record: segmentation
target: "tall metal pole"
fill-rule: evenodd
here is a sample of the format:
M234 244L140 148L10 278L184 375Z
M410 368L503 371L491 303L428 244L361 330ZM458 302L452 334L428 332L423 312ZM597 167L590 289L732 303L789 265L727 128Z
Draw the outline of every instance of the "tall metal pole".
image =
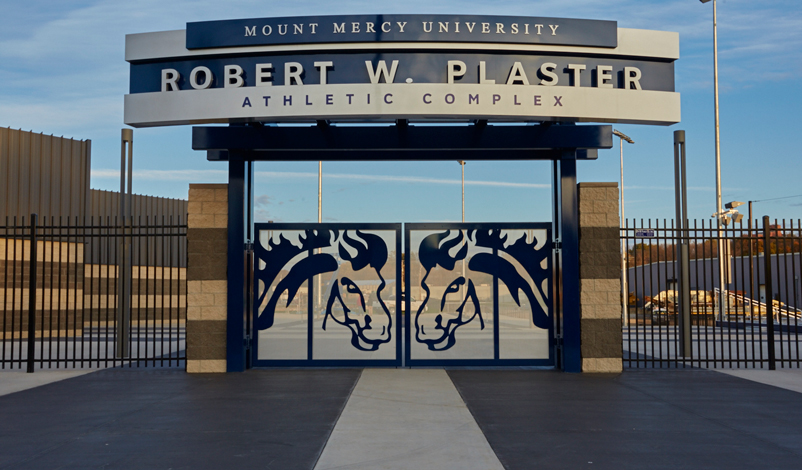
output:
M714 104L715 126L715 154L716 176L716 205L718 236L718 257L719 279L720 286L719 293L719 322L724 320L725 291L727 287L725 278L723 241L722 222L722 216L723 208L722 204L720 150L720 131L719 108L718 54L717 27L717 4L716 0L712 0L713 6L714 51Z
M322 223L322 161L319 161L318 170L318 223ZM317 275L317 303L319 309L322 302L322 275ZM321 253L321 249L318 247L318 253Z
M621 261L622 277L621 275L622 297L622 315L624 326L629 325L628 316L628 297L627 274L627 256L626 239L622 238L621 243L621 250L622 256ZM623 226L625 218L624 193L624 175L623 144L624 138L619 138L620 146L620 209L621 215L620 222L620 226Z
M621 239L621 272L622 320L624 325L628 325L628 299L627 274L627 258L626 239ZM626 140L629 144L634 144L634 141L626 135L614 129L612 133L620 139L620 204L620 228L622 228L625 220L624 195L623 149L623 142Z
M679 307L677 317L679 324L681 357L690 358L692 354L691 319L690 284L689 252L687 206L686 146L685 131L679 130L674 132L675 180L675 207L677 220L675 250L676 266L675 270L678 290L675 295L675 305Z
M130 331L131 287L132 268L131 240L129 234L128 219L132 214L132 159L133 133L132 129L121 129L121 170L120 193L120 212L122 235L120 252L121 256L118 267L117 318L116 336L117 342L116 354L119 359L128 357ZM126 142L128 146L127 159L127 192L126 189Z
M717 16L717 1L713 0L713 15L714 37L714 101L715 123L715 142L716 164L716 209L719 214L722 210L721 180L720 149L720 131L719 108L719 84L718 75ZM721 219L719 216L719 227Z
M462 223L466 222L465 221L465 190L464 175L465 161L458 161L461 166L461 174L462 196ZM461 260L462 270L462 277L465 278L465 259ZM466 284L463 284L461 288L461 295L465 295L463 289L464 289Z
M459 161L459 162L461 166L461 170L462 176L461 175L462 193L462 221L464 224L465 220L465 188L464 171L465 161Z

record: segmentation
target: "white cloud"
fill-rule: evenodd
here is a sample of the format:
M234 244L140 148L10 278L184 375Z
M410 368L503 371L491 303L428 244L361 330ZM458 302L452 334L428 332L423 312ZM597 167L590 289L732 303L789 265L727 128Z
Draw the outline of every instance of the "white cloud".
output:
M117 132L122 124L122 98L128 87L128 67L124 60L124 35L130 33L183 28L188 21L246 17L322 14L373 12L400 13L445 13L464 12L477 14L571 16L617 20L622 27L662 29L680 32L683 56L677 66L677 81L682 87L709 88L712 64L712 7L688 0L653 1L635 0L512 1L490 2L477 0L433 2L421 0L382 4L365 0L325 1L290 2L190 0L141 0L134 2L102 0L71 7L62 2L59 12L43 17L33 14L35 8L4 6L5 22L14 22L14 28L0 29L0 80L4 85L0 93L0 122L11 126L88 135ZM796 76L802 67L802 17L797 0L779 0L772 2L730 0L719 4L720 60L723 91L739 86L786 80Z
M224 170L134 170L134 178L138 181L225 181L228 173ZM454 179L441 179L411 176L329 173L323 172L323 180L342 180L372 182L403 183L441 185L460 185L462 180ZM515 188L535 188L542 189L551 188L550 184L519 183L513 182L473 180L465 180L466 186L481 186ZM257 171L254 175L260 178L276 180L295 179L317 179L318 175L314 172L277 172ZM106 179L119 179L119 171L112 169L92 169L91 178Z

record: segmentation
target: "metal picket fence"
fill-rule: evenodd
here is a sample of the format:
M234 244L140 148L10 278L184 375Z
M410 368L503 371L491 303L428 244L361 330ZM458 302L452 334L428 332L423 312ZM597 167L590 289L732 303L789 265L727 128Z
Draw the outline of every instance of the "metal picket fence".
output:
M0 365L2 369L79 368L166 366L185 366L185 331L187 304L186 263L186 222L169 217L128 219L125 224L115 218L39 218L33 215L29 218L9 219L0 228L0 314L2 318ZM128 270L130 281L129 311L123 317L118 310L123 242L128 242L132 255ZM127 318L126 341L122 350L118 350L118 318Z
M627 221L621 231L622 246L627 250L622 262L627 296L622 295L623 339L624 367L674 368L678 367L725 368L799 368L802 364L800 353L801 285L802 228L799 221L776 221L763 220L718 228L713 221L689 221L687 230L679 230L672 221ZM689 299L683 308L677 247L684 242L688 247Z

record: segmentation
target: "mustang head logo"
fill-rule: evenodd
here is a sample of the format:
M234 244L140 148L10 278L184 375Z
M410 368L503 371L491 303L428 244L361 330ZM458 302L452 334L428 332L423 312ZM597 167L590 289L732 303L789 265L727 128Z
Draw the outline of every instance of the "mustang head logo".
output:
M427 279L432 272L438 265L450 271L454 269L456 262L466 258L468 246L463 244L454 256L448 254L452 249L463 242L463 236L461 230L456 238L442 243L451 234L450 230L442 233L428 235L421 243L418 254L420 262L425 270L425 274L421 280L421 286L424 292L424 299L415 315L415 335L417 341L426 345L431 350L435 351L448 349L456 343L455 331L461 326L471 322L474 318L478 318L481 329L484 329L484 320L482 316L481 307L472 281L468 280L465 295L460 304L453 312L445 312L446 301L449 295L459 295L462 286L466 284L465 277L459 276L449 283L443 292L435 293L441 295L441 301L439 307L440 313L435 316L432 323L423 314L432 295ZM450 317L444 322L444 313Z
M521 305L519 293L524 293L532 310L532 319L535 326L546 329L551 325L545 301L548 297L546 283L548 271L542 267L550 255L549 250L536 250L536 240L528 243L525 235L511 244L507 243L507 235L502 236L502 229L488 230L469 230L467 241L460 230L454 238L448 239L451 234L451 230L426 236L420 245L418 256L425 273L421 280L421 287L424 292L424 299L415 316L415 338L419 342L427 345L428 349L435 351L447 350L456 343L456 332L460 327L478 319L480 329L484 329L485 321L474 283L470 278L471 274L483 273L497 278L506 285L515 304ZM442 292L433 292L427 281L433 270L438 266L453 273L451 280ZM492 249L493 253L481 252L472 255L468 264L467 279L454 270L456 263L468 257L468 242L478 248ZM441 299L438 314L432 320L431 315L423 315L429 301L439 295ZM499 254L504 252L507 257L518 262L531 280L534 287L524 278L512 262ZM462 291L462 295L453 311L448 311L446 301L449 296L459 296ZM453 255L449 253L459 245L462 245Z
M351 344L358 349L364 351L375 351L380 345L391 341L392 317L382 298L382 292L387 285L380 272L387 262L388 254L385 242L377 235L365 233L357 230L356 233L365 243L349 237L348 230L344 232L339 248L340 257L350 263L353 271L359 271L367 268L372 269L379 281L375 295L378 305L378 313L374 305L367 305L364 294L356 282L345 276L340 276L332 282L323 325L325 331L328 319L351 329ZM356 255L352 256L346 248L346 245L356 250ZM340 318L334 312L336 307L343 309ZM343 296L340 287L349 295Z
M278 243L268 241L269 250L259 242L255 247L255 256L265 265L256 269L256 278L264 283L264 287L257 296L256 305L261 307L271 286L281 271L298 255L307 254L291 267L285 277L278 282L264 308L260 310L254 325L258 331L273 327L277 305L286 292L286 305L290 306L302 284L317 275L334 272L330 287L322 329L326 330L329 319L349 329L351 334L351 344L361 351L376 351L381 344L390 342L392 335L392 315L382 299L382 292L387 285L380 272L387 262L388 254L385 242L377 235L356 231L357 238L351 238L346 230L339 241L338 250L341 259L350 264L351 271L356 272L366 269L372 270L370 277L379 279L375 294L377 306L372 304L369 309L364 295L357 282L340 274L340 265L334 255L315 251L321 248L331 247L338 242L339 232L305 230L305 236L299 237L300 247L280 235ZM356 252L353 256L348 248Z

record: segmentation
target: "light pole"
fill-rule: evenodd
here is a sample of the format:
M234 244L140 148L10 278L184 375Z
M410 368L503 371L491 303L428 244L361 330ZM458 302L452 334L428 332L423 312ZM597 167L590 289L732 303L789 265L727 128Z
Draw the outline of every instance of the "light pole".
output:
M132 229L126 223L130 220L133 225L132 202L132 165L133 129L123 128L121 132L121 168L120 191L120 217L122 232L122 237L120 249L121 254L118 267L119 271L117 303L117 324L116 328L117 336L116 358L125 358L129 356L130 338L132 267L131 245L132 241L130 234ZM127 144L127 173L126 170L126 142ZM126 190L126 175L127 177L127 193Z
M318 224L322 223L322 161L319 161L318 170ZM318 274L317 279L317 303L319 309L322 301L322 276ZM318 247L318 254L321 253L321 249Z
M622 255L621 262L621 268L622 272L621 277L622 299L622 317L624 325L628 325L628 298L627 275L627 259L626 240L622 237L621 244L621 251ZM635 144L631 138L617 130L613 130L613 134L620 138L620 228L624 223L625 214L624 201L624 177L623 142L625 141L631 144Z
M724 283L724 269L722 253L723 244L722 241L722 220L723 216L721 186L720 153L720 135L719 112L719 99L717 37L717 7L716 0L712 0L713 5L714 56L714 90L715 148L716 182L716 215L718 232L719 274L720 285L719 294L719 318L723 321ZM709 3L711 0L700 0L701 3Z
M465 206L464 173L465 161L461 160L457 162L461 165L461 170L462 176L461 174L462 196L462 223L466 222L465 221ZM464 280L465 274L465 259L461 260L462 270L462 276ZM461 294L465 294L462 291ZM463 288L465 285L463 283Z
M462 189L462 221L464 224L465 220L465 191L464 186L465 188L464 171L465 161L460 161L457 162L461 165L462 175L461 179Z

